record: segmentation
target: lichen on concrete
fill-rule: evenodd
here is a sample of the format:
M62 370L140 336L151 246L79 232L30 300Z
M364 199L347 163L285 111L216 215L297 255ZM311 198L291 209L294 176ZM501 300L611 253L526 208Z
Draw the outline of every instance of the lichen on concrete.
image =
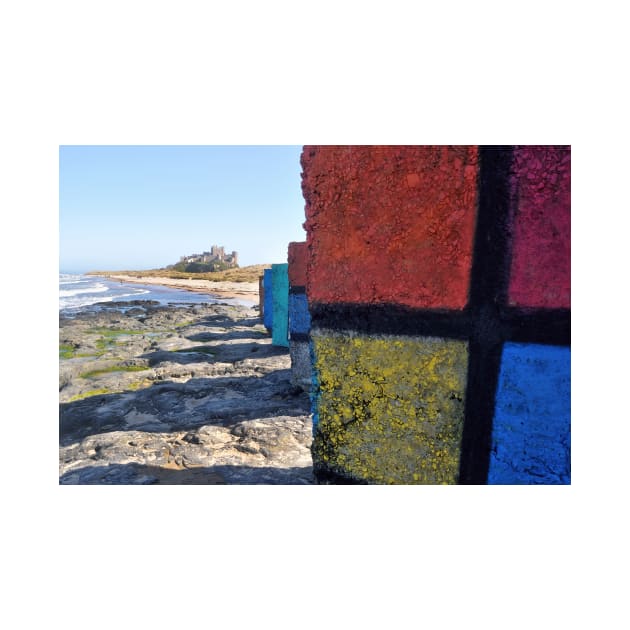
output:
M348 333L317 331L312 334L318 389L315 393L317 412L317 427L312 448L314 465L354 479L373 483L432 484L457 483L463 421L468 351L466 342L433 338L387 336L370 337Z

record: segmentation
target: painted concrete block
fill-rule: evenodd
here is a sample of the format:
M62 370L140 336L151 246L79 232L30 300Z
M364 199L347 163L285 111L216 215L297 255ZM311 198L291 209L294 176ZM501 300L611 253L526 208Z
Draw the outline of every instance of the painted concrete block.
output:
M289 283L291 287L306 287L307 247L306 242L291 242L288 247Z
M311 374L311 358L309 348L309 337L311 322L305 293L293 293L289 292L289 323L290 349L292 372L292 383L296 386L300 386L306 391L310 390Z
M544 345L506 343L503 350L496 400L496 407L493 425L492 447L488 478L488 484L570 484L570 348Z
M272 336L272 345L289 347L288 318L288 293L289 289L288 280L288 263L272 264L273 321Z
M259 317L264 321L264 275L260 275L259 278Z
M268 331L271 331L273 327L273 291L272 287L273 283L272 274L272 269L264 269L264 278L263 282L264 286L264 299L263 322Z
M312 450L315 467L351 479L373 483L442 483L457 483L462 433L468 354L467 342L434 338L418 338L399 336L370 337L349 333L312 331L316 390L314 394L316 430Z
M538 147L515 147L511 180L512 196L514 200L514 235L509 300L510 304L518 306L554 308L561 307L570 308L571 262L571 218L570 214L571 196L571 147L556 146Z
M310 391L311 377L311 361L309 336L311 325L311 319L305 292L306 278L307 247L306 242L290 242L288 248L289 309L289 327L291 366L292 366L291 377L292 385L300 387L306 391Z
M350 480L377 483L570 483L570 147L307 147L302 155L307 237L306 291L311 314L312 395L314 438L312 453L318 480Z
M462 309L467 304L477 203L478 151L476 146L400 147L393 146L377 147L357 146L343 147L304 147L302 155L303 177L302 187L306 203L306 226L308 237L307 292L309 302L362 304L387 303L414 307Z
M311 327L311 319L308 307L307 299L305 293L289 293L289 330L290 334L297 334L308 335Z
M293 386L298 386L306 391L310 390L312 375L311 359L310 354L309 341L300 341L290 340L289 344L291 361L291 382Z

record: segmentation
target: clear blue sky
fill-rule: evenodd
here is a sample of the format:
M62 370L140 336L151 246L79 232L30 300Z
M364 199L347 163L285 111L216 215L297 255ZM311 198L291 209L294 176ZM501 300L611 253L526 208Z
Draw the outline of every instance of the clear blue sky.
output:
M286 262L288 242L305 240L304 223L304 201L301 191L300 162L301 146L60 146L59 158L60 270L78 272L93 270L127 270L159 268L177 262L181 256L210 250L213 244L225 247L226 251L239 251L239 265Z

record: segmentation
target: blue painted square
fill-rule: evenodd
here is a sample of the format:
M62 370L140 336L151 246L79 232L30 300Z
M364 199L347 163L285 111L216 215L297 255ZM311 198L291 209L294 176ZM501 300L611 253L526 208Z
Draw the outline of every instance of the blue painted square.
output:
M263 312L263 323L267 330L271 331L273 327L273 298L272 275L272 269L264 269L263 276L264 297Z
M488 484L570 484L570 348L529 344L505 343L503 351L496 399L488 480Z
M311 325L311 320L306 295L302 293L298 294L289 293L289 333L296 333L309 334Z

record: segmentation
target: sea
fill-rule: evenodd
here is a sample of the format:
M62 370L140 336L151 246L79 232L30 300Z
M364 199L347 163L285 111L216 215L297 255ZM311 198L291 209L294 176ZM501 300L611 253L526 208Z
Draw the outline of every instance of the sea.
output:
M119 281L97 276L90 276L80 273L68 273L60 272L59 277L59 308L60 314L71 316L83 311L97 311L107 308L108 303L115 302L130 302L136 300L152 300L164 305L187 307L192 304L224 303L248 306L254 306L254 301L232 298L215 298L206 294L155 285L147 285L132 283L124 283ZM134 305L130 304L129 309Z

